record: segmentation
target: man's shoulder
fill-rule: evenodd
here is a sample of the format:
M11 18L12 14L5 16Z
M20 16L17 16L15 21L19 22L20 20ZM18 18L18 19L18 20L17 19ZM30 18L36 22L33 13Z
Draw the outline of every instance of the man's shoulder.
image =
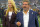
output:
M23 11L18 12L21 13Z
M19 14L23 12L21 11L19 12L17 13Z
M32 10L29 10L35 14L36 14L38 13Z
M36 11L30 10L31 12L35 12Z

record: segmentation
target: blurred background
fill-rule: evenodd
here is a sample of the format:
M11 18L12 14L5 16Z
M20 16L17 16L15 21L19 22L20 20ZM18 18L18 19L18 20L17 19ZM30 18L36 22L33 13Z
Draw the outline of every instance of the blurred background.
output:
M38 16L39 25L40 25L40 0L26 0L30 2L30 5L32 10L38 13L37 16ZM2 27L2 20L3 18L1 16L4 14L1 14L3 12L3 10L6 10L8 6L8 0L0 0L0 14L2 15L0 16L0 27ZM22 1L25 1L25 0L14 0L19 13L22 9L21 9L22 8ZM40 26L39 27L40 27Z

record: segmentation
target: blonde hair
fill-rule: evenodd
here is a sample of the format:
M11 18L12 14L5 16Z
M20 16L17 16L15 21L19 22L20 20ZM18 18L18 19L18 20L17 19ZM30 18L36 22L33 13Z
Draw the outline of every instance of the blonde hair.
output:
M11 3L14 8L14 12L17 13L17 10L14 0L7 0L12 2ZM9 11L9 6L6 12L6 17Z

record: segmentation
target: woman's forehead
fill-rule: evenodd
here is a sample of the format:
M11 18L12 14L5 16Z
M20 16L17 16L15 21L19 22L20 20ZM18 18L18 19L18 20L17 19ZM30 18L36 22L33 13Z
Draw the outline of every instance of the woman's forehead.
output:
M8 1L8 3L11 3L11 1Z
M12 1L7 1L10 2Z

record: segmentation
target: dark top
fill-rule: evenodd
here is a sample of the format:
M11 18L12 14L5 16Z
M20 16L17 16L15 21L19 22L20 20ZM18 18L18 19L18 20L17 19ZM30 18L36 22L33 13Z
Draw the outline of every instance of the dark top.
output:
M4 26L9 27L16 27L15 23L16 17L16 16L15 12L12 12L11 20L9 22L9 16L7 15L8 16L4 16L3 23L3 27L6 27Z

